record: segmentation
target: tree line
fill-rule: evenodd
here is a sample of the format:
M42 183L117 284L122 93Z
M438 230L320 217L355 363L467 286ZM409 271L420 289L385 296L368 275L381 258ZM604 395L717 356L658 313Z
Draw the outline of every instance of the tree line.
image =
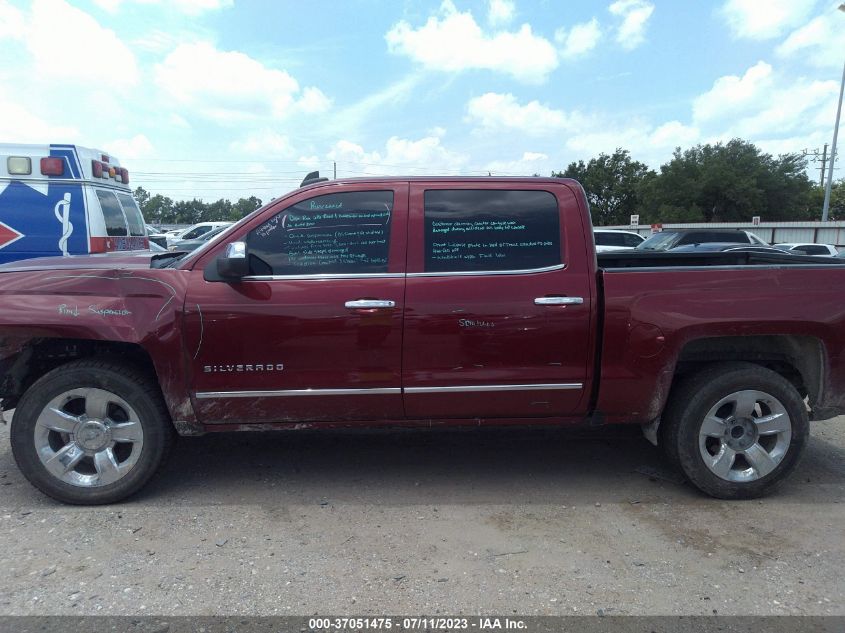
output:
M237 221L262 206L262 201L256 197L241 198L234 203L227 199L220 199L214 202L208 203L198 199L175 201L168 197L160 194L152 195L142 187L137 187L133 193L146 221L153 224L192 224L208 221Z
M753 216L760 216L762 221L801 221L821 219L824 191L820 185L811 181L806 174L806 157L796 153L773 156L763 152L751 143L738 138L725 143L698 145L684 151L677 147L672 157L656 171L632 158L628 150L619 148L611 155L603 153L587 162L581 161L571 162L563 172L556 172L553 176L574 178L582 184L590 203L593 222L596 226L628 224L632 214L640 214L640 223L701 222L750 222ZM833 184L830 207L830 219L845 219L845 178Z
M586 162L581 160L570 163L563 172L553 172L553 176L574 178L582 184L590 204L593 223L597 226L629 224L631 214L639 214L641 223L702 222L750 222L753 216L760 216L763 221L796 221L820 219L824 195L823 187L808 178L806 158L797 153L774 156L763 152L751 143L738 138L725 143L699 145L683 151L678 147L670 160L655 170L632 158L628 150L619 147L611 154L602 153ZM253 195L233 202L224 198L208 204L198 199L176 201L159 194L153 195L139 186L133 193L147 221L156 224L191 224L203 221L236 221L260 207L263 201ZM830 207L830 219L845 219L845 178L833 184Z

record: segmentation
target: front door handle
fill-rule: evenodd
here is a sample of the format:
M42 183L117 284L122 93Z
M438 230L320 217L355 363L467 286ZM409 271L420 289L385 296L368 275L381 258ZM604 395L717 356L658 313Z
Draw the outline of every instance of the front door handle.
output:
M545 306L550 305L580 305L584 303L584 299L581 297L553 296L547 296L543 297L539 297L534 300L535 305L541 305Z
M363 309L386 308L395 308L395 302L391 300L369 299L359 299L357 300L352 300L345 302L345 307L348 309Z

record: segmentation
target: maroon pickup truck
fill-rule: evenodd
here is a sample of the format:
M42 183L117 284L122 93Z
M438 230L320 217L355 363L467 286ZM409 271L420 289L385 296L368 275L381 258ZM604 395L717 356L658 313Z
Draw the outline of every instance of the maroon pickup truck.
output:
M20 469L37 488L64 502L89 504L115 502L139 489L159 467L175 436L221 431L410 425L638 424L701 491L721 498L750 498L767 492L794 468L808 438L808 420L834 417L845 407L845 270L836 259L765 253L595 253L589 209L581 186L573 180L541 178L370 178L315 183L273 201L191 254L88 256L32 260L0 267L0 409L13 410L11 446Z

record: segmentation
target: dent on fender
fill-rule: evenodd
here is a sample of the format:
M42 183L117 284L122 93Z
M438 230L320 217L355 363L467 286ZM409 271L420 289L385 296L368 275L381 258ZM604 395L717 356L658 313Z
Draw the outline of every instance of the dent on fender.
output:
M184 275L169 270L167 282L158 278L156 269L145 269L141 274L124 270L111 270L59 273L54 270L14 272L3 275L3 291L0 300L0 328L11 335L0 340L0 360L19 353L33 340L66 339L136 344L144 350L155 367L166 403L173 419L184 421L183 430L195 433L201 429L189 427L196 420L189 397L185 373L178 365L182 354L179 311L181 304L179 297L184 295Z

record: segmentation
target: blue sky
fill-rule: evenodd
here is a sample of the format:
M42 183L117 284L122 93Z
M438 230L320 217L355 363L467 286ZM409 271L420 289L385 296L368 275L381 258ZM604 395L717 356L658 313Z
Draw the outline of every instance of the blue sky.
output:
M655 168L670 157L674 147L743 137L776 154L818 148L830 141L845 50L845 15L827 0L611 1L492 0L295 2L246 0L33 0L0 0L0 140L8 142L72 142L109 151L130 169L132 183L176 199L257 196L265 201L295 187L309 169L330 174L335 162L339 176L375 174L545 174L622 146Z

